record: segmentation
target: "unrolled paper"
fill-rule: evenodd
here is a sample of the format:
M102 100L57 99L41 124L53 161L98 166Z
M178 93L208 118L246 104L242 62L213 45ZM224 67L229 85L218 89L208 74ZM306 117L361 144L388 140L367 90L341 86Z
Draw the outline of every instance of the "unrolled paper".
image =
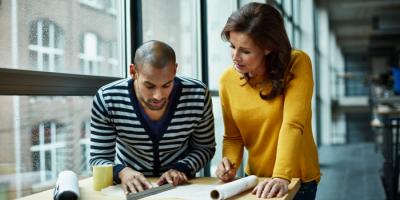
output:
M232 182L217 186L214 190L212 190L210 194L212 199L215 200L217 199L220 200L226 199L231 197L242 192L250 189L256 186L258 182L257 177L257 176L252 175L250 176L233 181Z

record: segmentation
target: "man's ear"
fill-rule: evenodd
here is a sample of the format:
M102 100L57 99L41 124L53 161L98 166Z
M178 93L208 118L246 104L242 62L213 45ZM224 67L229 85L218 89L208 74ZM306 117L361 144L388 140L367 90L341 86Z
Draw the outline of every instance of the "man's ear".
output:
M135 76L137 72L136 73L135 65L134 64L130 64L130 70L129 70L131 78L135 79L134 78Z
M178 63L175 63L174 73L176 74L178 65Z

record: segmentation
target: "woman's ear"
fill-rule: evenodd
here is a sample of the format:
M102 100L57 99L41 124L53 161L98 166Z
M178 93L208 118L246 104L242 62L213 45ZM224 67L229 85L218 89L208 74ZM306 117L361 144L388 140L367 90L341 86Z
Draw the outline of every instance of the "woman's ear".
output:
M267 49L265 49L264 52L265 55L269 55L271 51Z

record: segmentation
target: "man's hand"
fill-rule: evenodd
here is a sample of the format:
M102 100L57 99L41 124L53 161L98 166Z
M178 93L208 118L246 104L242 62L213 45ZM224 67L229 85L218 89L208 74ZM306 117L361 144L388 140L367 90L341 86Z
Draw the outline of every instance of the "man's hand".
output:
M225 182L228 182L234 179L236 175L237 170L234 164L232 164L230 160L226 157L225 156L219 164L218 163L217 169L215 173L217 177L221 180Z
M167 182L175 186L178 185L186 183L188 180L187 175L186 177L185 173L178 171L174 169L171 169L165 172L164 172L157 182L158 185L162 185L166 183Z
M125 194L138 192L143 191L152 187L150 183L147 180L142 173L136 171L129 167L125 167L124 169L120 171L118 175L121 180L121 185L125 193Z
M285 179L279 178L272 178L274 179L265 180L257 185L253 190L251 194L255 194L258 198L264 198L281 197L287 193L288 189L289 181Z

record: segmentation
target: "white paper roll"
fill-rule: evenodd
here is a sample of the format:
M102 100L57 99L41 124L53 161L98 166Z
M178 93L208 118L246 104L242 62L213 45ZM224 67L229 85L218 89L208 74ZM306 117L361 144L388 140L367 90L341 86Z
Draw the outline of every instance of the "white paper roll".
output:
M252 175L247 177L243 178L218 186L213 190L212 190L210 194L212 199L217 200L215 199L221 200L229 198L244 191L248 190L256 186L258 182L257 177L258 176Z
M59 173L59 174L55 189L54 190L54 200L67 200L65 199L71 200L75 200L79 198L80 196L78 180L77 176L74 172L70 171L63 171Z

